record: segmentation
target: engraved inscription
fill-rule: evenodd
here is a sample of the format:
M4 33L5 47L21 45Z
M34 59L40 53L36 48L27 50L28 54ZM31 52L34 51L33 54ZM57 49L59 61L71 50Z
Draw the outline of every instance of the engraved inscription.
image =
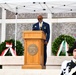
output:
M38 47L34 44L30 44L32 45L29 45L28 49L28 53L31 55L36 55L38 51Z

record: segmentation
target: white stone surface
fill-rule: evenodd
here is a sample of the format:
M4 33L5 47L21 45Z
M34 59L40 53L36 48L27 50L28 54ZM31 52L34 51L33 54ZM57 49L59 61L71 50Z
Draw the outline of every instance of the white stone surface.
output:
M1 68L6 69L21 69L23 64L24 64L24 56L0 56L0 65L4 66ZM72 58L72 56L51 56L47 58L46 69L60 69L61 67L61 63L65 60L71 60Z
M51 56L47 58L46 69L61 69L61 65L63 61L67 60L71 60L72 58L72 56Z
M2 68L5 69L21 69L23 64L24 64L24 56L1 56L0 59L0 65L2 65Z
M1 56L0 59L0 65L23 65L24 63L24 56Z
M16 66L18 65L13 66L15 65L10 66L12 65L6 65L8 66L4 65L3 64L2 69L22 69L22 65L21 65Z
M0 71L0 75L59 75L60 74L60 70L58 69L54 69L50 70L52 69L46 70L42 69L44 70L38 69L39 70L33 69L3 69L1 70Z
M63 61L67 60L71 60L72 58L72 56L51 56L47 58L47 65L59 65L60 66Z

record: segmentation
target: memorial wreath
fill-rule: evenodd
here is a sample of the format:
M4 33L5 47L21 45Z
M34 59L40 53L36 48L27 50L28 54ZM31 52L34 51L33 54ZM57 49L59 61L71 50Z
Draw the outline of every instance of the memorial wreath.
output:
M55 39L52 43L52 53L56 56L59 49L60 45L64 39L65 41L66 39L67 44L68 43L70 49L72 47L74 42L75 42L75 40L72 36L66 35L61 35ZM65 56L65 54L62 50L59 56Z
M16 51L15 48L15 40L13 39L9 39L11 40L6 40L0 44L0 55L3 56L17 56L15 55L20 56L22 56L24 51L24 47L22 46L21 42L17 40L16 43Z

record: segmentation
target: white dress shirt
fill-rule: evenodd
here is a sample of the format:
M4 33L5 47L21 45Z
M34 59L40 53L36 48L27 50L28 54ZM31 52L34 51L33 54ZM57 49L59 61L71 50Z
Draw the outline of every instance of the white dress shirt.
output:
M76 59L72 58L74 59L72 59L74 63L76 63Z
M39 21L39 27L41 28L43 24L43 22L40 23Z

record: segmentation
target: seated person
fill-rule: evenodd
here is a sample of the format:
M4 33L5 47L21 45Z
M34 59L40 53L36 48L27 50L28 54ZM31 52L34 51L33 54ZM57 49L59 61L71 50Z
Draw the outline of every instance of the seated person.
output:
M62 64L61 69L61 74L59 75L76 75L76 42L75 42L72 48L71 48L66 52L74 54L73 55L73 56L72 60L68 61L64 61Z

